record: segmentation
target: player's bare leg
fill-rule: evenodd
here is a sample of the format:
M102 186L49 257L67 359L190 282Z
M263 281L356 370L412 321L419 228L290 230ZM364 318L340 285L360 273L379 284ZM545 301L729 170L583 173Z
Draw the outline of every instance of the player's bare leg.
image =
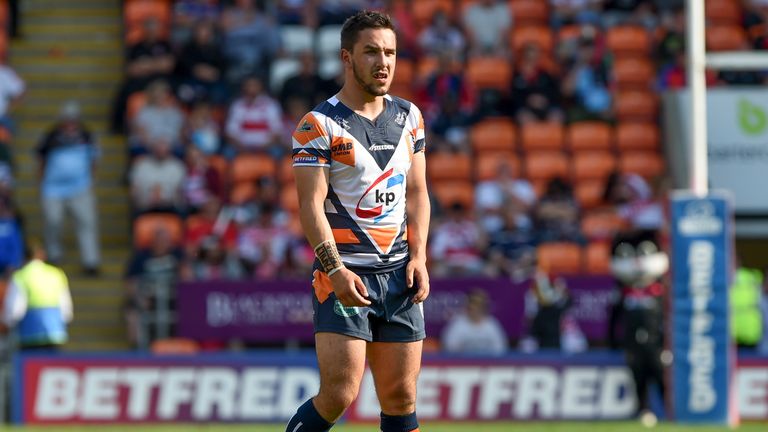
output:
M327 431L341 416L357 396L365 367L366 341L339 334L332 333L318 332L315 337L320 377L320 389L318 395L301 406L288 424L286 432L320 432Z
M396 342L381 342L369 343L367 349L369 366L373 376L377 394L382 410L382 417L381 430L385 432L392 430L418 431L418 424L415 413L417 380L421 364L422 350L422 341L404 343Z

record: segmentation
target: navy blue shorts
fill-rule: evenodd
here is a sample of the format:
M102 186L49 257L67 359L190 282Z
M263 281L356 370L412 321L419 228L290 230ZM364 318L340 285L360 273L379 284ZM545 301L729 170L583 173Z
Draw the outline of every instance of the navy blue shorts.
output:
M314 327L316 332L328 332L342 334L372 342L411 342L425 339L423 307L413 303L412 298L417 289L407 287L405 277L405 266L385 273L369 274L357 273L367 288L371 305L363 307L343 307L333 292L328 276L319 270L314 271L313 285Z

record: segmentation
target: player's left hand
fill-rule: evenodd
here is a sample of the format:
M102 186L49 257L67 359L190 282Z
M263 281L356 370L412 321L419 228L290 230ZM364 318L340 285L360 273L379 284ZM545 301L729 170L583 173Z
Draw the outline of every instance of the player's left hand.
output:
M429 278L425 262L420 260L410 260L406 268L406 281L408 288L414 288L414 281L415 283L416 292L414 295L412 301L417 304L423 302L428 297L430 289Z

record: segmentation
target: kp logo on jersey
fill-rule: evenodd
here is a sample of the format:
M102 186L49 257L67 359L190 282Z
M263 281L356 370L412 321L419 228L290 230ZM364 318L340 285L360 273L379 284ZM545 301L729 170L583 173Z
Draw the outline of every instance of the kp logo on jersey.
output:
M361 218L373 218L375 223L377 223L388 215L396 207L403 195L404 175L402 174L393 175L394 168L390 169L377 178L363 194L358 203L356 209L356 215Z

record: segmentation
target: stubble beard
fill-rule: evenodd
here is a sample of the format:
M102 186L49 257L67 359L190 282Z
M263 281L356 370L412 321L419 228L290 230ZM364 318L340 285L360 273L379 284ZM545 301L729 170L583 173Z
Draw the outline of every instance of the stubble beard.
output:
M382 96L387 95L388 85L380 86L380 87L375 84L371 83L365 81L358 71L356 64L352 61L352 66L353 74L357 83L365 92L373 96Z

